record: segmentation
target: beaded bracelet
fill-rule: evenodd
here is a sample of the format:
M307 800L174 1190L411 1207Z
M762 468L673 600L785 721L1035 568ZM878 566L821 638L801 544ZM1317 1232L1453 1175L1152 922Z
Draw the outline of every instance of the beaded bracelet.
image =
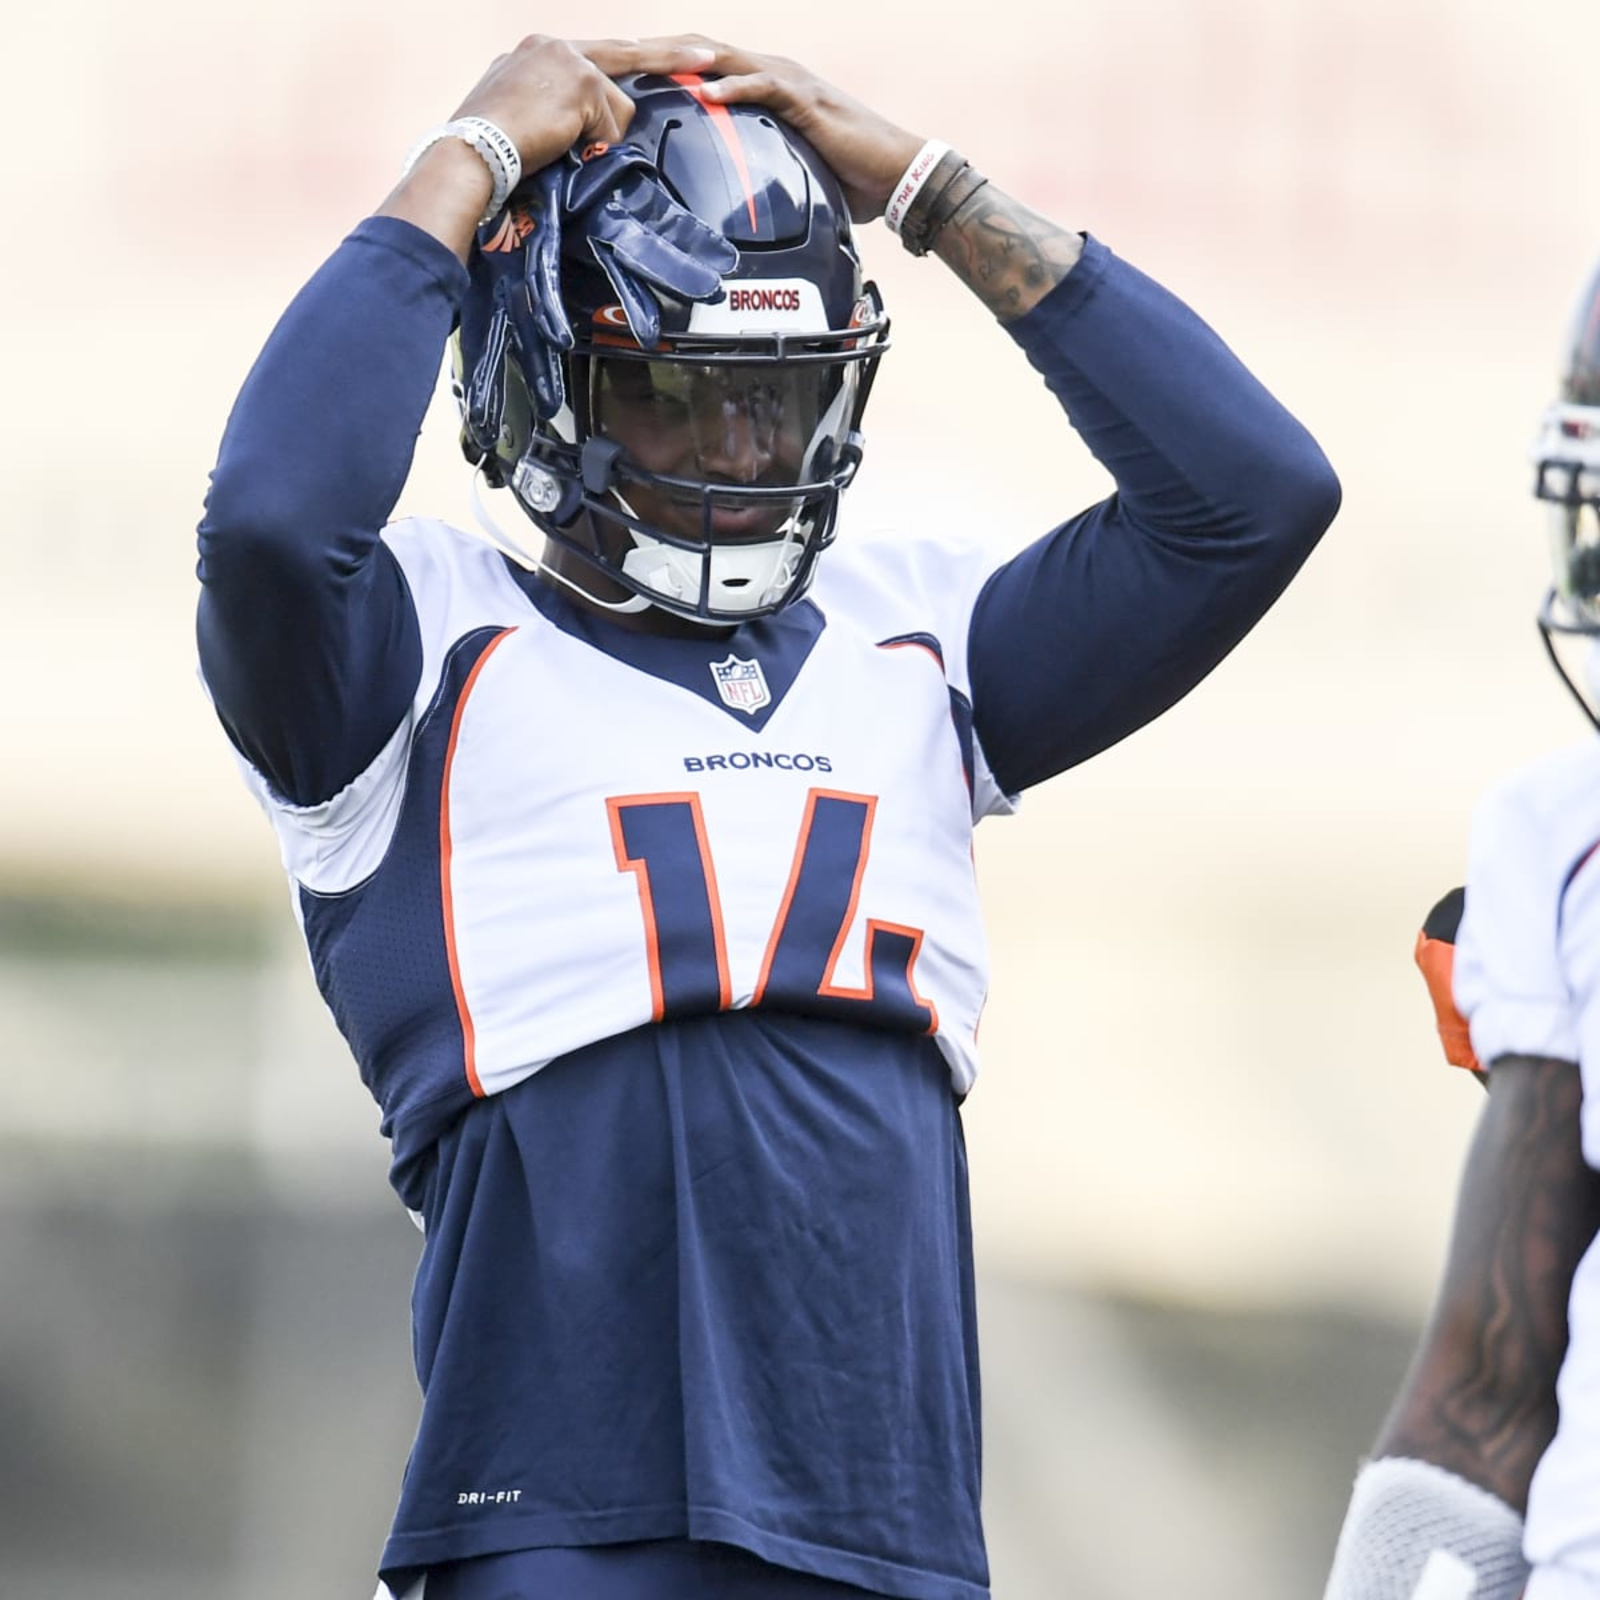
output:
M408 176L426 151L445 138L458 138L468 144L483 160L493 180L493 189L490 201L478 225L483 226L493 219L503 207L521 178L521 159L515 143L505 131L487 119L470 116L456 119L430 130L413 146L403 165L402 178Z

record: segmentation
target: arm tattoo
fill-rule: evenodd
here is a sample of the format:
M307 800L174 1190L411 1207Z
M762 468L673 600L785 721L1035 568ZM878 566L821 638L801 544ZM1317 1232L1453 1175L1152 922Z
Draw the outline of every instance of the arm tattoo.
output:
M1554 1432L1557 1414L1555 1380L1568 1340L1567 1300L1574 1271L1600 1220L1600 1178L1583 1163L1579 1128L1581 1082L1575 1065L1545 1060L1508 1058L1491 1071L1490 1100L1468 1156L1444 1278L1428 1328L1374 1454L1416 1456L1456 1472L1522 1509L1533 1469Z
M976 191L938 235L933 249L1003 322L1023 315L1065 277L1082 253L1082 236L1046 220L989 184Z

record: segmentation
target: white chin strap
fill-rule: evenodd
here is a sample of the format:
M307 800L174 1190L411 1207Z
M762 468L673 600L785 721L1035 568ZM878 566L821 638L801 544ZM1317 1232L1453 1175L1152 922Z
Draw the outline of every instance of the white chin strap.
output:
M723 619L685 618L712 627L723 625L726 616L755 611L783 595L792 585L803 547L796 524L799 518L790 518L777 539L757 544L713 548L707 604L724 615ZM644 534L630 532L634 545L622 561L622 571L641 587L668 600L691 606L699 604L703 555L673 547ZM623 601L603 601L507 534L494 520L481 498L482 466L471 475L470 498L475 520L485 541L526 570L538 572L602 610L632 614L646 609L653 603L647 594L636 594ZM637 516L614 489L613 495L629 514Z
M709 557L710 571L707 605L724 617L758 610L781 598L793 582L802 546L792 533L775 540L757 544L714 547ZM633 532L634 547L623 559L622 571L643 588L678 603L692 606L699 604L705 555L669 546L643 533Z

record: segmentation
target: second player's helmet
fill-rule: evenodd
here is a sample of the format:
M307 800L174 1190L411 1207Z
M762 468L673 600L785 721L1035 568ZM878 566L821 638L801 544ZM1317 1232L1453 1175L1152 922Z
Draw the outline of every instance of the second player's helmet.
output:
M481 463L491 482L506 485L538 528L643 600L700 623L725 624L776 611L804 593L834 532L840 495L856 473L862 446L859 424L889 326L875 288L863 280L846 201L830 170L801 137L758 106L719 106L696 93L700 80L644 76L622 82L637 107L627 141L643 148L672 199L725 236L739 251L719 301L703 304L660 296L660 337L651 349L637 343L611 282L581 237L563 243L560 294L575 340L564 360L565 406L541 420L513 349L506 357L507 403L498 445Z
M1597 269L1577 304L1564 348L1558 399L1543 414L1533 450L1536 496L1548 504L1553 582L1540 616L1543 625L1558 632L1600 633L1600 273Z
M1543 414L1533 448L1536 496L1546 504L1553 579L1539 612L1539 627L1553 667L1592 723L1600 730L1600 270L1595 270L1575 308L1564 345L1558 398ZM1560 640L1582 636L1586 645L1579 659L1560 647Z

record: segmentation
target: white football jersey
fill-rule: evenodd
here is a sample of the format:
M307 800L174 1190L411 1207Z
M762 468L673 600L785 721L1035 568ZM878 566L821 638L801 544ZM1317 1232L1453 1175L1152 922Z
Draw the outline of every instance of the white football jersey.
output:
M1475 1053L1485 1065L1510 1052L1579 1062L1583 1084L1582 1137L1586 1162L1600 1170L1600 766L1600 740L1590 739L1526 767L1486 795L1474 817L1465 911L1457 943L1454 984L1457 1006L1469 1020ZM1535 1472L1526 1520L1525 1551L1536 1572L1528 1596L1600 1592L1600 1248L1590 1247L1576 1271L1569 1304L1570 1341L1559 1379L1560 1420L1557 1434Z
M827 555L812 598L732 634L662 639L587 616L544 583L537 604L496 551L437 522L410 520L384 533L411 587L425 658L410 716L369 768L332 800L310 808L284 804L247 765L246 774L274 824L303 925L378 875L410 874L409 905L437 893L449 987L439 982L439 1004L455 1007L466 1079L475 1095L498 1093L578 1047L675 1014L765 1005L934 1035L960 1094L976 1074L975 1036L988 979L970 839L976 817L1013 808L989 775L966 714L966 619L994 561L981 549L845 538ZM319 979L359 1058L396 998L342 981L338 939L316 940L308 924Z

